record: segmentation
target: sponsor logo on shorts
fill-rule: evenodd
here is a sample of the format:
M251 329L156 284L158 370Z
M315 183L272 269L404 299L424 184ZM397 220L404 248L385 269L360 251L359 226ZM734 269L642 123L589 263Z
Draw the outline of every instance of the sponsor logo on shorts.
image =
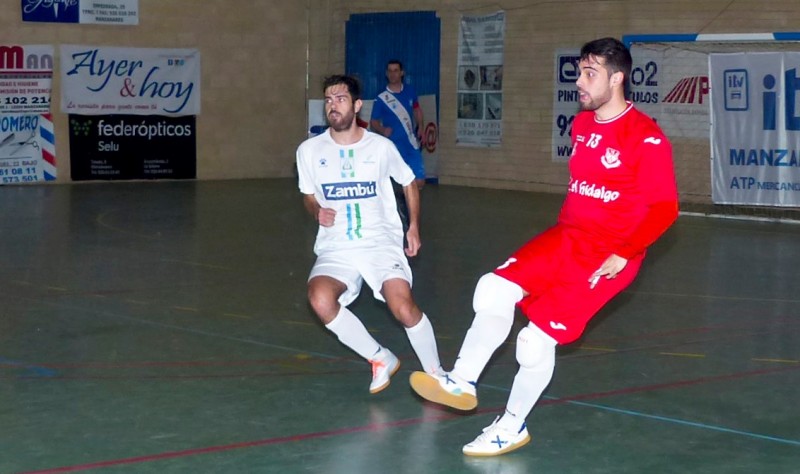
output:
M324 195L327 200L343 200L362 199L373 198L377 196L376 189L376 182L373 181L369 182L352 182L325 184L322 185Z

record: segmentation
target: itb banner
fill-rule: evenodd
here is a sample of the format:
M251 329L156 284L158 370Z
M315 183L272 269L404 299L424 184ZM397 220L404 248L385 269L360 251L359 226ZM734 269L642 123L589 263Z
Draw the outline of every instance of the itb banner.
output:
M172 179L192 179L196 177L196 153L195 116L178 117L121 115L95 116L69 115L71 176L74 181L93 180Z
M709 56L712 114L711 142L712 160L712 199L714 203L796 207L800 204L800 73L800 53L761 53L713 54Z

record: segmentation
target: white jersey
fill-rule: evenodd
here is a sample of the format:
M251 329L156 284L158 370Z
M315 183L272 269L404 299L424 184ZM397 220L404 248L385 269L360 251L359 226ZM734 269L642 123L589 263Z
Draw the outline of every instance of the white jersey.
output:
M297 149L297 165L300 191L304 194L313 194L322 208L333 208L337 213L332 227L319 226L314 251L318 256L325 251L389 245L403 247L403 233L401 221L397 211L391 179L404 186L409 185L415 178L413 172L403 160L393 143L387 138L365 130L362 139L352 145L340 145L334 142L329 130L302 143Z

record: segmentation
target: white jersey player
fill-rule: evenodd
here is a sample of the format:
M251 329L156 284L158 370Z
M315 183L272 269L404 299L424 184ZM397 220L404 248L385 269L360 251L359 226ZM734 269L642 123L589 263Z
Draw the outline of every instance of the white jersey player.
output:
M299 184L306 208L319 224L314 250L317 256L308 281L309 302L322 323L338 337L341 342L372 364L371 393L376 393L389 386L390 378L399 368L400 363L397 357L373 338L362 323L347 307L358 295L364 281L372 288L375 298L386 302L393 315L403 325L425 373L438 373L441 368L432 326L426 315L418 308L411 294L412 274L406 257L416 255L421 245L419 235L419 193L412 173L391 141L357 126L356 117L361 107L360 85L354 77L337 75L326 78L324 83L325 113L330 127L323 134L307 140L297 148ZM403 232L391 184L392 178L402 186L409 210L410 223L406 236L408 247L403 250Z

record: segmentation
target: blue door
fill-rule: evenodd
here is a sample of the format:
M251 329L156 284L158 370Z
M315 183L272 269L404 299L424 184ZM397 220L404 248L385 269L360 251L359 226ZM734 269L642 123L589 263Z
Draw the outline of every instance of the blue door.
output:
M363 85L363 99L374 99L378 93L384 90L386 83L385 72L386 62L392 58L402 61L405 72L405 82L413 85L419 95L436 95L438 108L440 56L440 20L432 10L421 12L404 12L357 14L352 15L346 24L346 50L345 65L346 73L358 76Z
M404 81L413 86L419 96L435 95L437 117L425 116L426 125L424 131L428 141L423 150L427 180L436 183L438 175L438 155L435 150L438 137L438 124L440 68L440 20L433 11L409 12L353 14L346 24L346 46L345 69L346 74L357 76L363 84L362 99L373 100L386 88L385 68L388 61L394 59L402 62L405 73Z

